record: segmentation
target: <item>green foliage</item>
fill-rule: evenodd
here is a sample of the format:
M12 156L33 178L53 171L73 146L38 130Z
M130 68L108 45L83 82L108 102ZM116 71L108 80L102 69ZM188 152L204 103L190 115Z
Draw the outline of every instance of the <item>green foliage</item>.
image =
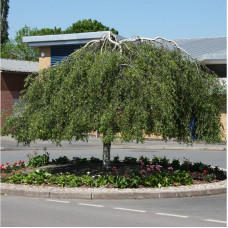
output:
M120 132L121 141L132 141L143 142L145 134L153 134L161 136L165 139L174 138L190 143L191 139L190 123L192 119L196 119L196 127L195 132L199 140L204 140L212 143L221 140L220 114L222 106L219 95L222 87L214 74L207 72L194 62L184 58L179 51L168 51L149 43L127 43L121 46L121 50L115 49L113 43L101 42L81 49L73 54L69 61L63 61L55 67L46 70L40 71L37 77L31 76L26 79L26 90L22 98L25 102L26 107L21 115L11 115L6 119L2 130L4 135L10 134L19 142L28 143L36 139L51 140L59 145L62 140L75 141L88 138L88 133L94 131L103 134L102 142L107 144L112 142ZM168 162L165 158L161 165L166 167Z
M16 35L14 39L10 40L5 40L4 44L1 49L1 58L21 60L36 61L38 61L39 55L39 50L36 48L30 47L25 43L23 43L22 38L27 36L50 35L63 34L78 33L87 32L106 31L110 30L114 33L118 34L118 31L112 28L113 29L111 29L96 20L87 19L89 20L80 20L73 24L65 30L63 30L59 28L54 27L53 29L49 28L41 28L43 29L31 28L26 25L22 28L16 32ZM4 0L0 3L4 2L6 2L9 0ZM6 33L2 33L1 36L2 36Z
M97 187L106 187L109 181L109 176L107 175L103 175L105 176L98 176L98 177L94 182L94 186Z
M85 20L80 20L75 23L74 23L63 32L66 33L79 33L88 32L105 31L111 31L116 34L118 34L118 31L113 28L110 29L109 27L105 26L101 23L96 20L87 19L89 20L87 20L83 19Z
M88 162L87 158L80 158L76 160L76 161L78 165L88 163Z
M93 177L92 177L88 175L84 175L80 178L82 179L82 183L86 185L87 186L91 187L92 186L94 181Z
M9 176L7 181L10 183L17 184L23 183L24 175L24 173L22 172L18 173L17 173L13 175Z
M22 42L22 38L25 36L39 35L38 34L38 29L32 29L29 27L25 25L23 28L16 32L16 34L15 39L11 40L9 40L2 46L1 53L1 58L11 59L22 60L34 61L38 61L39 51L38 49L30 47L25 43Z
M150 163L150 159L148 157L140 156L139 161L140 163L140 161L144 163L144 165L146 165Z
M93 163L101 163L102 161L98 158L96 158L92 156L90 159L90 162Z
M185 171L177 170L176 170L172 176L173 182L176 182L181 184L182 185L188 185L193 183L192 179L189 173Z
M207 175L203 175L203 180L210 183L211 181L212 183L212 180L216 179L216 175L214 174L211 174Z
M137 159L133 157L128 157L126 156L123 161L124 162L128 164L135 164L137 161Z
M170 162L169 159L168 159L164 156L163 158L161 157L154 156L152 160L152 164L156 165L156 164L160 165L164 168L168 168L166 167L170 166Z
M38 170L34 170L28 173L29 174L25 176L23 180L23 183L28 184L32 184L41 185L47 182L47 178L48 180L52 175L52 174L46 171L44 171L40 169Z
M179 159L173 159L171 164L169 165L175 169L179 169L180 167L180 163Z
M20 160L19 160L18 164L16 161L14 164L9 164L7 161L5 166L3 163L0 167L1 172L4 173L10 173L17 170L24 168L25 168L25 166L24 161Z
M60 157L56 159L52 159L52 162L55 164L66 164L70 163L69 157L68 159L66 156L62 156L64 157Z
M46 184L51 185L57 185L63 187L71 187L71 188L83 186L92 187L110 187L110 185L116 188L128 188L149 187L153 188L158 187L163 187L185 185L189 185L193 183L193 179L198 180L210 182L214 180L224 180L226 177L225 173L217 167L213 168L209 165L206 165L200 162L192 163L186 159L181 165L178 159L173 159L173 162L169 161L167 165L169 167L165 169L157 163L155 165L149 164L142 168L141 174L137 173L118 175L117 173L114 175L109 175L109 174L94 176L90 176L88 171L87 175L77 176L73 174L68 173L64 174L58 174L54 175L47 171L41 170L43 169L34 170L28 173L19 172L19 173L5 175L1 178L1 182L7 182L16 184L20 184L22 183L27 184L42 185ZM167 161L166 157L154 157L155 161ZM178 164L179 169L174 168L170 169L172 164ZM126 157L132 161L131 157ZM85 159L81 159L82 161Z
M1 45L3 45L8 39L8 27L9 29L8 23L7 16L8 18L9 6L9 0L1 0Z
M31 158L27 164L28 167L37 167L44 166L49 164L49 155L45 154L41 155L39 155L32 158Z
M120 162L119 157L118 155L113 158L113 162L118 163Z
M81 185L82 184L82 180L81 178L76 176L72 174L67 173L64 175L59 175L61 174L55 175L53 175L49 178L48 183L51 184L56 184L62 187L77 187Z
M116 188L126 188L128 185L128 181L126 177L125 176L121 176L117 175L118 176L109 176L109 178L108 178L111 184L114 184L112 185Z

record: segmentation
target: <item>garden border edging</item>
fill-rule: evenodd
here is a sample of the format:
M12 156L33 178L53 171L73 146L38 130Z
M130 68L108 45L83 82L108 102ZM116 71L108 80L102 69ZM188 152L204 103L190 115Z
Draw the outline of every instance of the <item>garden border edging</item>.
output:
M141 199L164 198L176 198L187 197L200 196L220 194L227 192L227 181L225 180L223 181L206 184L191 185L187 186L171 187L154 188L126 189L100 188L68 188L40 186L18 185L5 183L1 183L1 194L5 194L9 195L29 197L48 198L71 199L86 199L90 200L99 199Z

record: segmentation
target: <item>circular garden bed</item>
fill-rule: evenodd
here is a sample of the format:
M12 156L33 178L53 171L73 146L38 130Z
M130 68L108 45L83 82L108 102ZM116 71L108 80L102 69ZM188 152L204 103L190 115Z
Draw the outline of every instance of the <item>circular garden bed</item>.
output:
M111 162L110 168L106 169L102 169L102 162L100 159L92 157L89 159L76 157L71 160L65 156L49 161L49 155L46 151L43 155L32 156L27 164L23 161L16 162L12 164L7 163L0 166L1 170L1 182L17 184L39 185L43 185L67 187L95 187L118 188L150 188L174 186L187 185L212 182L217 182L226 179L225 173L217 167L212 167L209 165L199 162L193 163L185 159L182 163L177 159L170 160L165 157L154 157L150 159L142 156L138 159L131 157L125 157L123 161L120 161L117 155Z

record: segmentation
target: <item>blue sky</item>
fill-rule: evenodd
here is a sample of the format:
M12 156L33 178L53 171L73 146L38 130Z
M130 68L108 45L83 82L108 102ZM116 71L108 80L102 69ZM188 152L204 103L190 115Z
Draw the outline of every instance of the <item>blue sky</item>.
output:
M10 0L10 8L8 17L9 27L9 37L14 38L16 32L25 25L39 28L53 28L54 26L65 29L73 23L79 20L92 18L92 20L96 19L103 24L111 28L114 28L119 31L119 34L127 38L135 36L140 36L152 38L159 36L170 39L181 38L208 37L226 36L226 0Z

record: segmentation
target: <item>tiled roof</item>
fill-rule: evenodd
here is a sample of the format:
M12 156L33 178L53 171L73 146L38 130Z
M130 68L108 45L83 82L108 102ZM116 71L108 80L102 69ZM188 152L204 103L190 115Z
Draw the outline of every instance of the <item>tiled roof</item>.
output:
M227 58L226 54L227 50L226 43L227 38L225 37L215 37L211 38L202 38L184 39L180 39L172 40L178 44L178 46L182 48L187 52L194 58L198 59L200 61L212 59L225 59Z
M37 72L39 70L39 66L38 62L26 61L17 60L5 59L0 59L0 71L15 72L19 72L28 73Z

